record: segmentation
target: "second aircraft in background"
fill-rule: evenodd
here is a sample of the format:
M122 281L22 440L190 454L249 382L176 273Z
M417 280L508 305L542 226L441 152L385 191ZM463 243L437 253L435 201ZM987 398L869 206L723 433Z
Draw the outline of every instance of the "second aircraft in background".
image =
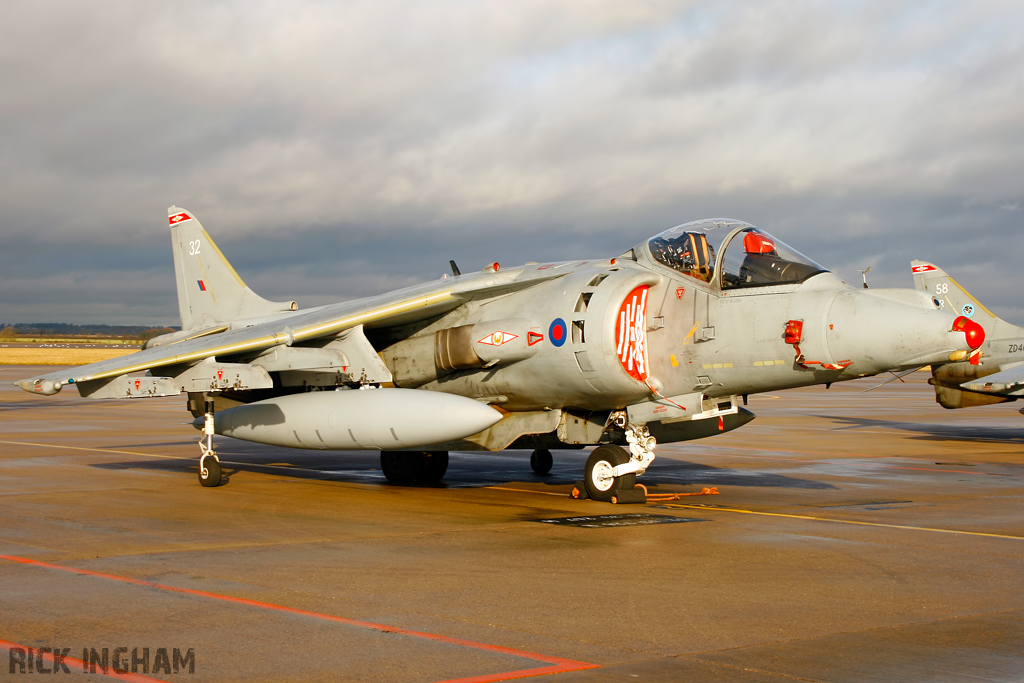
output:
M935 389L937 402L945 408L955 409L1013 401L1024 395L1024 328L1009 323L996 316L942 269L932 263L916 260L911 263L916 288L932 295L952 314L965 316L980 324L985 329L985 340L969 363L952 363L933 367L931 382Z

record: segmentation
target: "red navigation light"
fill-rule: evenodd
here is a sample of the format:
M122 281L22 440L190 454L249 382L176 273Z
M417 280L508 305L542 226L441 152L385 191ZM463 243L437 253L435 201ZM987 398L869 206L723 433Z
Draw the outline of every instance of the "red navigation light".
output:
M952 331L962 331L965 335L966 341L968 345L972 350L977 349L985 342L985 332L983 327L978 323L965 316L959 316L955 320L952 326Z

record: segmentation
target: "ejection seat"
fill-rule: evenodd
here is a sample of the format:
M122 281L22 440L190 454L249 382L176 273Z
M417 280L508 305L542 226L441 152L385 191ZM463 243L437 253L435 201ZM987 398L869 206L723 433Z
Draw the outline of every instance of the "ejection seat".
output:
M676 237L667 239L663 238L652 241L651 250L656 260L682 273L699 279L705 282L710 282L713 274L715 257L713 248L709 244L705 234L698 232L686 232Z

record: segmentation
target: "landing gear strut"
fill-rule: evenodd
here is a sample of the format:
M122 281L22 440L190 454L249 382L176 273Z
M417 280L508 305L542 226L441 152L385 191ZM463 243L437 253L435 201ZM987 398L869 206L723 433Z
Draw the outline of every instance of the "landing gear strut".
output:
M602 445L590 453L585 468L584 486L587 495L592 499L609 502L642 502L642 500L628 500L634 497L626 492L632 492L636 485L636 477L646 471L655 458L653 450L657 442L651 435L646 425L623 425L629 450L616 445Z
M421 451L417 452L397 451L381 451L381 470L389 482L399 484L424 483L437 483L442 479L447 470L449 459L447 451Z
M199 463L198 477L202 487L216 487L222 484L222 474L219 459L212 446L212 437L214 433L214 422L213 401L205 401L205 418L202 435L199 441L201 452Z

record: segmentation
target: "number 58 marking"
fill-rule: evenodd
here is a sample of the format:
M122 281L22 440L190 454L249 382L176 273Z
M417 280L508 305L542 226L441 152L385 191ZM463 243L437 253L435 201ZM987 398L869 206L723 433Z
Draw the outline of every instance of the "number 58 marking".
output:
M200 254L200 248L201 244L200 240L189 241L189 254L194 256Z
M936 294L944 294L948 293L948 283L941 283L936 285Z

